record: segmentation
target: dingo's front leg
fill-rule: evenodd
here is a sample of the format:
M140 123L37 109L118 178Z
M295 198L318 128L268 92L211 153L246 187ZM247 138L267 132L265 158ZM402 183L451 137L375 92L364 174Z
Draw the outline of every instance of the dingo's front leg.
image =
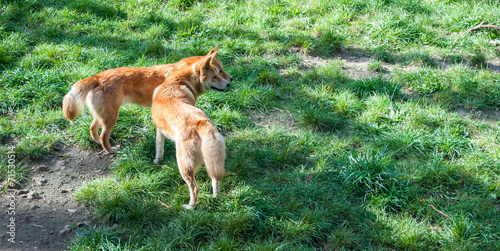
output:
M213 194L213 198L216 198L218 196L220 189L220 181L219 181L214 178L212 178L212 182Z
M156 144L156 156L153 163L156 165L157 165L162 161L164 154L164 141L165 137L157 127Z

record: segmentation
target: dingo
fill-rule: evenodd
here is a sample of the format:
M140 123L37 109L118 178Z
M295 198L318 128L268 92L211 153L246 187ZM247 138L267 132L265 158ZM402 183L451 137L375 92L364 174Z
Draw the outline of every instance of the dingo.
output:
M112 153L117 148L112 148L109 142L110 135L116 123L119 113L119 109L123 102L136 104L148 107L151 106L152 98L155 88L161 84L165 79L166 75L170 74L178 69L193 64L206 56L195 56L183 59L177 63L171 64L159 65L146 68L137 68L125 67L106 70L94 76L86 78L74 84L63 100L63 114L70 122L79 115L80 110L84 108L85 99L88 107L94 118L90 128L90 134L92 138L96 143L100 144L107 153ZM217 67L222 68L220 61L215 58L213 63ZM221 77L227 80L231 77L224 72ZM217 51L217 46L208 54L209 55ZM100 137L98 133L100 125L102 130Z
M190 201L188 205L182 205L188 209L192 208L197 201L199 189L195 180L195 174L200 166L204 162L208 174L212 179L213 196L216 197L219 191L219 184L225 173L224 165L225 157L225 143L223 137L205 114L199 109L194 106L198 97L211 89L223 92L230 84L231 78L223 69L221 64L216 59L217 51L215 50L197 62L176 71L168 75L163 84L157 87L154 92L151 113L154 122L157 127L156 150L156 157L153 164L157 164L162 160L164 153L164 142L165 136L175 142L177 163L182 177L188 185L190 193ZM225 76L229 76L228 80Z

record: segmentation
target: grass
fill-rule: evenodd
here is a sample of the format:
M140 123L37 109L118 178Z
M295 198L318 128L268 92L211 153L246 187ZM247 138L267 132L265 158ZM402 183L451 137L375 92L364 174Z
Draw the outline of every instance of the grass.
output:
M368 65L367 69L374 72L385 72L386 70L383 66L381 61L376 60L372 60Z
M223 179L220 198L211 199L211 182L203 170L196 175L201 192L199 202L194 210L186 211L181 207L189 198L188 190L177 170L173 142L167 142L164 165L153 166L155 128L148 108L129 105L122 107L117 125L111 136L112 144L124 146L111 166L111 176L97 178L77 188L76 199L91 211L100 224L96 227L78 231L67 249L76 250L360 250L498 250L500 246L499 210L500 184L500 124L472 116L460 116L456 111L494 111L500 108L500 76L488 63L500 56L500 50L487 42L499 38L498 31L483 29L473 33L467 30L482 22L499 25L500 6L496 0L421 1L417 0L319 1L103 1L83 0L69 1L2 1L0 11L0 142L4 145L15 145L18 181L24 179L27 162L51 157L53 145L74 143L100 152L88 133L91 116L87 111L70 125L61 114L62 98L74 82L109 68L125 66L141 67L173 62L188 56L204 54L215 45L219 45L219 58L235 81L227 93L211 92L201 97L197 104L213 121L226 137L228 175ZM379 77L354 79L347 75L338 56L356 54L372 57L368 70L383 73ZM7 177L7 148L0 148L0 179ZM325 64L307 64L301 52L326 60ZM260 117L270 125L255 123ZM386 71L386 64L397 70ZM170 208L163 207L158 200L168 204Z

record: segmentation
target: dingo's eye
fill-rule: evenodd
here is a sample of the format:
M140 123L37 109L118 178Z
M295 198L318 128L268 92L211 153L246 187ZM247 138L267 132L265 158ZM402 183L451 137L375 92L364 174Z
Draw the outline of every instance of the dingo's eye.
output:
M215 75L212 77L215 79L218 77Z
M223 73L222 69L221 71L220 69L219 73Z

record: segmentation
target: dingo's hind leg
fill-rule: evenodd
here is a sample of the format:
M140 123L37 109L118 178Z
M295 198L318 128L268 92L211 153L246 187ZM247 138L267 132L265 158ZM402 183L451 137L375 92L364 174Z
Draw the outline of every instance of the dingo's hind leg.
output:
M118 117L119 111L122 101L119 97L110 97L109 93L104 93L101 91L94 91L87 96L87 104L90 110L94 117L91 127L91 135L94 140L98 143L102 145L103 149L109 154L114 152L117 148L112 148L109 141L111 132L116 124ZM97 137L99 126L102 126L102 131L99 137Z
M100 124L99 119L98 119L94 117L93 121L90 127L90 134L93 140L98 144L102 145L101 141L99 137L98 131L100 127Z
M100 141L102 142L102 146L107 153L113 153L118 148L112 148L110 144L110 135L116 123L117 115L116 117L107 119L102 125L102 131L100 135Z
M201 165L203 159L201 154L200 147L200 142L199 138L178 142L176 142L176 155L180 173L182 177L187 184L189 188L190 194L190 201L188 205L182 205L186 208L191 210L197 201L198 197L199 189L196 183L195 174Z

